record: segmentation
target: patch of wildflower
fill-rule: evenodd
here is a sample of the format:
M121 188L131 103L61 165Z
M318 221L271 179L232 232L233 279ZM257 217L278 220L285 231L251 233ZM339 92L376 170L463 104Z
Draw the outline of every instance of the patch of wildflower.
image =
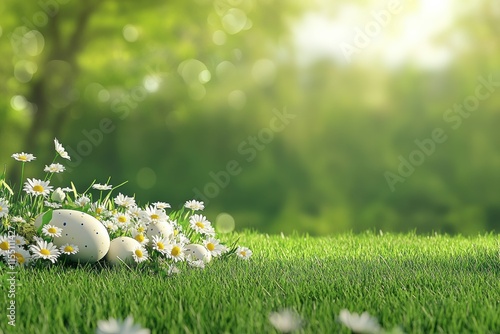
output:
M176 274L189 267L202 269L210 263L186 251L192 243L200 246L212 258L225 258L229 256L246 260L252 255L252 251L245 247L240 247L235 244L224 245L217 236L210 220L200 212L205 209L204 203L196 200L186 201L179 210L173 210L169 203L160 201L142 206L138 204L135 197L120 193L112 195L114 191L127 182L112 186L109 179L102 183L92 182L85 191L79 193L73 183L62 185L54 185L51 180L54 173L63 173L67 168L56 159L72 159L59 141L54 138L55 154L54 160L44 166L45 177L41 179L31 178L24 178L24 165L37 160L33 154L23 152L14 154L12 158L21 164L21 180L12 188L6 181L6 170L0 176L0 261L20 266L57 263L61 258L78 254L80 247L71 243L57 242L65 234L64 226L55 226L49 221L43 222L41 227L35 228L36 218L49 211L60 209L71 209L89 214L98 220L106 229L111 240L123 236L134 238L140 245L132 251L131 256L140 267L148 265L150 269L162 272L166 276ZM15 237L10 237L13 228ZM8 262L8 257L16 260Z

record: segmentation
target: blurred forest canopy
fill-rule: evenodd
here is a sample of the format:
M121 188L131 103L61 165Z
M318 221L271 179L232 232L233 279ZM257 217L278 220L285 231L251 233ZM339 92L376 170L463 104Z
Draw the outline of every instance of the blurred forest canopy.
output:
M390 231L442 232L467 234L500 229L500 154L498 128L500 121L500 5L494 0L434 3L426 0L413 2L391 12L387 1L329 2L325 1L309 2L277 0L147 1L4 0L0 4L0 74L0 163L6 166L13 183L18 182L20 165L9 156L22 151L34 154L38 159L26 166L27 176L43 178L43 168L54 157L53 140L56 136L72 156L67 172L53 179L54 186L68 186L72 180L81 192L92 182L117 184L129 180L119 191L136 197L140 203L166 201L176 207L193 198L206 200L208 218L214 220L218 213L227 212L235 218L237 229L254 228L267 232L296 231L320 234L371 229ZM356 51L346 57L346 44Z

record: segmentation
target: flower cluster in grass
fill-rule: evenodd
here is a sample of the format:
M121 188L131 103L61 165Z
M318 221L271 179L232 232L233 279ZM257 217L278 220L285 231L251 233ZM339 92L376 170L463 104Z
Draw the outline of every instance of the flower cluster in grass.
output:
M360 314L350 312L346 309L342 309L337 320L354 333L365 334L403 334L403 332L398 326L389 331L384 330L378 322L377 318L373 317L367 311ZM111 318L107 320L102 320L98 321L98 327L95 334L118 334L122 333L137 334L146 334L150 333L150 329L144 328L138 324L134 324L133 317L129 315L125 320ZM268 320L278 333L291 333L300 331L304 322L298 313L291 309L283 309L277 312L273 312L269 315Z
M71 244L55 246L54 239L61 236L63 229L52 225L48 222L43 224L41 228L35 230L34 219L46 211L58 209L72 209L90 214L105 226L111 239L123 236L134 238L140 246L133 250L131 255L137 263L153 263L157 267L168 265L168 273L174 273L179 270L172 265L180 262L184 262L194 267L204 267L205 262L186 253L186 246L190 244L202 245L212 257L226 257L234 254L239 258L246 260L253 254L248 248L238 246L234 243L228 247L218 239L211 222L201 213L204 209L204 203L194 200L187 201L180 210L171 210L170 204L163 202L149 203L142 207L136 203L136 199L121 193L113 197L113 191L124 184L113 186L109 184L110 178L103 184L93 182L84 192L79 193L71 181L70 187L55 187L50 183L54 174L64 172L65 166L55 161L59 158L72 159L58 141L54 139L56 155L51 164L44 167L46 174L44 179L24 178L25 164L35 160L36 156L25 152L13 154L13 158L21 163L21 179L18 187L12 187L5 181L6 175L5 169L0 179L0 255L9 265L12 261L18 266L45 260L55 263L62 257L78 253L78 246ZM147 235L148 226L162 224L163 234Z
M342 309L337 319L341 323L354 333L367 334L403 334L403 332L398 326L389 331L384 330L380 325L377 319L369 314L367 311L360 314L354 312L352 313L346 309ZM269 321L276 330L281 333L290 333L298 331L302 328L303 320L294 310L288 309L284 309L277 312L272 312L269 316Z

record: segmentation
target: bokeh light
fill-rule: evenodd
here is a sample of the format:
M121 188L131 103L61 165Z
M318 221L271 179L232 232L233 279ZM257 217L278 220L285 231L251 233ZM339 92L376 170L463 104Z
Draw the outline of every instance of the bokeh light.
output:
M157 181L157 177L156 172L152 169L148 167L144 167L140 169L139 169L136 176L136 181L138 186L143 189L150 189L155 186L155 185Z
M138 40L139 36L139 32L137 28L135 26L128 24L123 27L123 31L122 31L124 39L129 42L134 42Z
M231 92L230 92L228 96L228 104L233 108L238 110L242 109L245 105L247 100L246 95L243 91L239 90L235 90Z
M11 107L15 110L20 111L25 110L28 105L28 103L24 97L20 95L16 95L12 97L10 103Z
M221 213L216 217L215 221L215 225L217 232L222 233L230 233L234 231L235 227L235 220L233 216L228 213Z

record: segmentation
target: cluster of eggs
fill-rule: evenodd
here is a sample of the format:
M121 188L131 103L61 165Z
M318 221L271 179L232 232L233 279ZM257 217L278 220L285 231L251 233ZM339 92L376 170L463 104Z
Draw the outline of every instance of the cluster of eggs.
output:
M74 210L62 209L52 210L52 216L48 224L58 227L62 229L62 233L60 237L54 238L53 243L59 247L67 243L78 246L79 250L78 253L69 255L69 259L74 262L87 263L97 262L105 257L108 262L114 265L122 262L133 263L133 251L142 245L136 240L129 237L119 237L112 240L103 224L98 220L92 216L86 213ZM155 235L162 235L167 236L172 234L173 230L171 225L167 223L159 223L155 224L151 224L146 231L147 237L151 239ZM193 244L186 246L186 251L195 258L207 262L211 261L211 256L207 249L201 245ZM40 215L35 221L35 227L38 228L42 225L44 215Z

